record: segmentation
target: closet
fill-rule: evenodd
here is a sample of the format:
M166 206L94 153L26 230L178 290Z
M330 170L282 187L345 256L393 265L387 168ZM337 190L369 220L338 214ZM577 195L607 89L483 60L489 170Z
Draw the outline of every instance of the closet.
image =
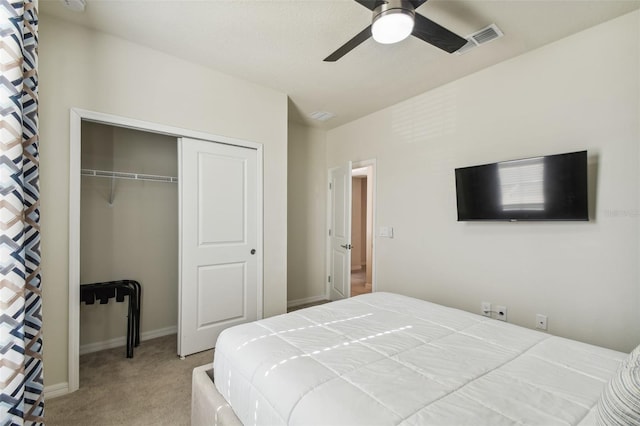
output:
M79 388L79 355L121 346L123 356L132 354L125 350L127 331L137 321L127 322L129 303L117 303L114 298L103 304L87 304L87 290L96 288L80 285L132 279L142 286L140 329L141 346L148 339L177 333L176 354L181 357L212 348L219 334L228 327L262 318L263 259L263 148L261 144L176 127L72 108L70 139L69 306L69 390L73 392Z
M178 320L179 263L178 142L176 137L83 121L81 129L80 279L81 284L127 279L139 281L143 289L140 324L142 340L176 333ZM80 304L80 354L87 353L124 345L127 323L127 303L117 303L111 298L107 304Z

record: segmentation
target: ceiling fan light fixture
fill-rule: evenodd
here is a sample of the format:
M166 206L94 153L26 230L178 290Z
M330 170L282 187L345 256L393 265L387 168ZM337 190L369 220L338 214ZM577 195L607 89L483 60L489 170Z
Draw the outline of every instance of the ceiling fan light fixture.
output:
M414 10L412 5L406 0L390 0L375 9L372 24L372 36L376 42L383 44L391 44L399 42L405 39L413 32L414 24Z

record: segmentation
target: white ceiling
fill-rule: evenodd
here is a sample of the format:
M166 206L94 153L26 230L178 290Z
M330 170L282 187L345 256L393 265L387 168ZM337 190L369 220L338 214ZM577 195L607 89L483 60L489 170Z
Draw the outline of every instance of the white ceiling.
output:
M506 35L502 38L481 46L463 55L450 55L414 37L394 45L380 45L370 39L335 63L324 63L323 59L369 24L372 12L352 0L87 0L86 12L76 13L64 8L60 0L40 0L40 14L51 15L137 43L288 94L291 120L327 128L332 128L510 58L639 8L640 0L429 0L416 11L464 37L494 22ZM323 123L309 119L308 115L315 111L329 111L337 116ZM599 50L607 46L593 46Z

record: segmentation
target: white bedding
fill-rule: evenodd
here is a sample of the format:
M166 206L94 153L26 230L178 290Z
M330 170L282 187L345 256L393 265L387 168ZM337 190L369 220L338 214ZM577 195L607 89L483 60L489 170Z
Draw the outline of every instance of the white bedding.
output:
M339 425L499 425L523 423L545 425L592 424L594 407L603 387L615 371L626 354L538 332L462 311L399 295L378 292L230 328L221 334L216 345L214 364L215 386L244 424Z

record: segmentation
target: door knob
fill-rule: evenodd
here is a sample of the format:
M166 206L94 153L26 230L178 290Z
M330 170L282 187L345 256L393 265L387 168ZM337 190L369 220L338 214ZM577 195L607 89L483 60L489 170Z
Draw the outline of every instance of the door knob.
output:
M347 244L345 245L341 245L341 247L346 249L349 250L352 248L351 244Z
M256 252L256 250L255 249L251 249L250 253L252 254L250 255L254 255Z

